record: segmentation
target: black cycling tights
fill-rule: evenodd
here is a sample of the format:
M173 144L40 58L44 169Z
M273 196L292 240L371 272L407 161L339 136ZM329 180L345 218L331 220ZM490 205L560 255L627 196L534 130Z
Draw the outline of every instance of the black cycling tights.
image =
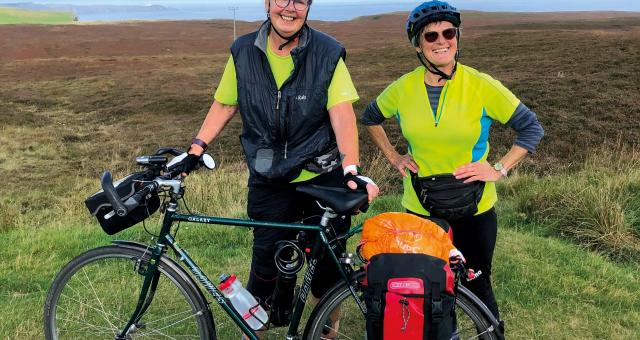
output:
M254 220L295 223L319 224L323 212L314 199L305 194L296 191L297 183L291 183L275 186L249 187L247 212L249 217ZM277 242L281 240L291 240L296 238L297 231L282 230L256 227L253 231L254 238L251 270L246 289L256 297L263 301L271 295L275 287L278 272L274 262L274 254ZM315 297L320 297L337 282L340 280L340 275L330 256L321 256L316 268L314 276L311 282L311 291ZM343 174L341 167L329 173L324 174L305 182L323 186L342 187ZM338 217L331 220L331 226L338 232L344 232L350 228L350 217ZM338 246L346 250L346 241L338 241ZM313 239L312 235L308 235L310 243Z

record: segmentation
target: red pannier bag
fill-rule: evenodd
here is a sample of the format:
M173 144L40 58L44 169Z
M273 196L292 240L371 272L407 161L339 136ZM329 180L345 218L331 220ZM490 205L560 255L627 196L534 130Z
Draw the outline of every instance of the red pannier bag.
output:
M365 301L367 308L367 339L379 340L450 339L454 328L454 275L449 266L449 256L460 254L452 244L450 235L443 229L448 229L447 225L413 215L402 213L384 213L365 221L359 252L367 260L366 271Z

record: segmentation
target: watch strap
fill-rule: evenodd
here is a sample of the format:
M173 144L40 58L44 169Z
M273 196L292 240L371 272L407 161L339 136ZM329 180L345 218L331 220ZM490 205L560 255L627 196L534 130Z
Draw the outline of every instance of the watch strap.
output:
M498 162L493 165L493 167L495 170L500 172L503 177L507 177L508 173L508 170L504 167L502 163Z
M198 138L194 138L192 141L192 145L194 144L200 146L203 150L203 152L207 150L208 146L208 144L202 140Z

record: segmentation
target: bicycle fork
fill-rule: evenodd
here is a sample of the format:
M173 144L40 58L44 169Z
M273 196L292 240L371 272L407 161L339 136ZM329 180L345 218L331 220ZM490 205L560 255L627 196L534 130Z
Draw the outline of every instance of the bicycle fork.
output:
M145 277L136 308L123 330L115 336L115 340L125 340L130 339L130 334L145 326L139 324L140 320L148 309L152 302L159 282L160 274L158 267L162 257L166 251L165 235L166 237L171 224L170 215L176 211L177 205L174 203L170 203L167 209L158 241L152 251L149 259L145 262L144 255L136 261L135 269L140 275L144 275Z
M140 275L144 274L145 278L138 301L136 308L127 324L121 332L115 336L115 340L128 340L130 334L138 329L145 327L138 324L140 320L151 304L159 281L160 274L158 270L158 264L162 255L165 251L165 245L158 243L154 248L150 259L145 263L143 257L137 260L135 269Z

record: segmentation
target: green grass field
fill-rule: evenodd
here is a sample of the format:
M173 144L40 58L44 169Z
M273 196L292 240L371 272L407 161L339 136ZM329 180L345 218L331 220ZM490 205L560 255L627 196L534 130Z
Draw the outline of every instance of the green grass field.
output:
M545 225L528 222L508 204L499 206L500 225L494 270L495 289L507 327L509 339L632 339L640 330L640 283L637 263L611 260L574 244L570 240L545 236L538 232ZM95 222L88 218L81 207L70 203L89 194L94 183L85 183L61 210L58 217L46 223L46 228L14 230L0 235L0 257L4 259L0 264L0 313L3 317L0 334L5 339L33 339L42 337L42 307L46 292L57 271L73 257L84 251L97 246L106 245L113 239L133 239L147 242L152 239L138 226L113 237L106 236ZM246 283L252 235L247 229L183 224L178 239L213 280L222 272L237 273L242 282ZM244 193L244 176L234 176L230 170L218 170L213 172L195 174L188 179L189 205L197 211L226 216L243 216ZM357 217L356 224L369 216L386 211L400 211L399 196L394 194L380 198L366 215ZM239 334L230 327L229 320L215 307L217 323L223 339L239 338ZM500 190L506 200L515 199L507 192L524 180L517 175L500 185ZM560 177L546 179L557 184L567 179ZM147 223L151 230L157 230L157 220Z
M0 7L0 24L66 24L75 22L73 13L67 12L37 11L17 9L14 8Z

